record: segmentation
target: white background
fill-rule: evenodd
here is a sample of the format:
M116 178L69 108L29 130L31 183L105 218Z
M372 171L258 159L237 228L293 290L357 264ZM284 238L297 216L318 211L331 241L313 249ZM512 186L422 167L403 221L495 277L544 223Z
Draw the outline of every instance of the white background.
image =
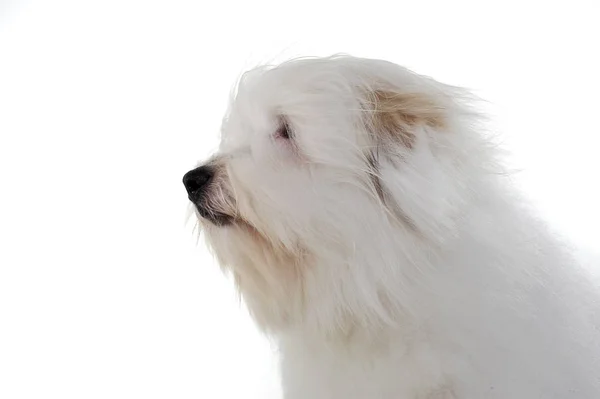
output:
M231 85L244 69L258 62L294 55L324 55L340 52L391 60L451 84L466 86L490 101L493 126L506 134L506 144L515 152L514 165L526 170L515 175L554 225L586 248L596 249L600 222L598 183L600 167L600 87L598 49L600 6L598 1L356 1L204 1L198 0L0 1L0 398L276 398L277 388L270 347L255 330L226 279L185 222L187 201L180 177L216 147L220 121Z

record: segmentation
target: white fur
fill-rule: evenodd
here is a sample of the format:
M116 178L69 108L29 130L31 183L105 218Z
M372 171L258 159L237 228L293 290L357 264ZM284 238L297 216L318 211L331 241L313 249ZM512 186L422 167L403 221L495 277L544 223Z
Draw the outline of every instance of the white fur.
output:
M235 218L235 222L221 227L201 219L202 228L221 265L234 275L239 290L259 326L279 343L285 399L501 399L600 398L600 339L598 331L598 294L583 271L572 260L568 250L526 206L497 162L498 155L491 138L484 134L464 92L383 61L337 56L328 58L294 60L275 67L256 68L242 77L223 125L221 149L210 162L223 168L214 185L210 207ZM416 95L429 100L411 110L417 117L430 113L443 115L443 124L411 123L410 128L415 139L412 147L377 137L377 106L369 94L377 90ZM283 117L289 123L294 135L292 141L274 137ZM382 185L385 197L377 196L373 173ZM375 157L377 168L369 170L369 157Z

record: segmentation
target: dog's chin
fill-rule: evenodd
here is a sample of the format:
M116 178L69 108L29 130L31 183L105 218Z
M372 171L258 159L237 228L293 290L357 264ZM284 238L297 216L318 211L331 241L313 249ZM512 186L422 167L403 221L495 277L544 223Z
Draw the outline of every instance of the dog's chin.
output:
M230 215L224 213L212 211L201 205L195 205L198 214L201 219L207 221L212 224L219 227L226 226L230 225L234 223L234 218Z

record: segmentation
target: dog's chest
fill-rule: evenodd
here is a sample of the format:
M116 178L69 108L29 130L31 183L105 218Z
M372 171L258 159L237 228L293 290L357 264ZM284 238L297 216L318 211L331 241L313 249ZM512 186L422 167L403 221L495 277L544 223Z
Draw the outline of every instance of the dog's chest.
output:
M289 343L282 350L282 374L285 399L368 399L460 399L452 382L448 378L439 355L426 345L422 344L360 347L356 347L346 350L339 348L312 346L293 346Z

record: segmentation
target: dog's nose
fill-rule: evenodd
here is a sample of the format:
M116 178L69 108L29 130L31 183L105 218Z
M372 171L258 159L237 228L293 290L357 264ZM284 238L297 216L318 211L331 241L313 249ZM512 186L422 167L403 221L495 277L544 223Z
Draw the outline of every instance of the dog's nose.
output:
M193 202L197 201L203 188L208 184L214 175L214 171L210 167L206 166L202 166L186 173L183 178L183 183L186 189L188 194L188 198Z

